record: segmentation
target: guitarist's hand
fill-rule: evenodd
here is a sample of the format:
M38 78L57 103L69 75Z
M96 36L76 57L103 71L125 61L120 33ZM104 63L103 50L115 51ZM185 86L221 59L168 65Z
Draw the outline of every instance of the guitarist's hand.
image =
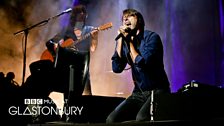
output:
M58 43L54 43L54 50L55 52L59 45L61 45L64 41L64 39L61 39Z
M91 31L91 36L94 37L98 35L98 29L95 29Z
M97 29L95 29L90 32L92 40L91 39L91 44L90 48L91 52L94 52L96 49L98 42L98 31L100 30Z
M54 43L54 50L55 52L58 46L58 43Z

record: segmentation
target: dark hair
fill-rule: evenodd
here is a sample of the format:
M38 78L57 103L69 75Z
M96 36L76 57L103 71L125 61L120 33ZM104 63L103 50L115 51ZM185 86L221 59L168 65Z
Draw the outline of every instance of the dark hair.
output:
M137 18L137 27L142 31L144 31L144 28L145 24L144 19L141 13L134 9L125 9L124 11L123 9L123 14L122 19L123 21L123 16L126 15L136 16Z
M85 6L80 4L81 5L75 5L72 10L72 14L77 14L83 12L83 13L87 13L86 8Z
M8 72L6 76L6 77L8 80L12 80L16 77L15 76L14 72Z
M75 5L72 10L72 12L70 18L70 22L71 24L75 24L77 15L81 13L83 13L87 15L86 7L84 5L80 4L81 5Z

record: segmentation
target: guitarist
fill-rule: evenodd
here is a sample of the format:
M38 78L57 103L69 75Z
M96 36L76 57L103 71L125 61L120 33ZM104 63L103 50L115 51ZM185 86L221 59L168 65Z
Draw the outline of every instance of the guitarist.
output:
M87 13L85 5L75 5L72 10L72 11L68 25L59 33L54 36L53 38L46 42L47 49L53 57L56 70L56 74L54 80L56 77L55 83L57 83L56 89L63 93L66 99L71 90L73 93L73 95L77 95L79 96L83 94L92 95L91 89L89 69L90 57L90 52L94 52L96 49L98 41L98 31L92 26L87 26L85 22L87 17ZM90 36L71 46L68 47L62 45L66 45L66 42L80 40L85 35L87 34L90 33Z

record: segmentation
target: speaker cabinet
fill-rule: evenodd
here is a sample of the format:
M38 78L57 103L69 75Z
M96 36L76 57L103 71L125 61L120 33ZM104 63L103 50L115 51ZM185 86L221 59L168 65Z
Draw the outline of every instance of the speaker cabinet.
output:
M113 111L118 104L122 102L125 98L117 97L99 96L90 96L86 95L88 96L72 96L68 102L68 108L75 107L79 107L79 110L83 109L81 110L79 114L78 111L76 111L76 116L73 112L72 116L70 112L68 116L69 122L86 123L86 122L91 123L105 123L106 121L107 116Z

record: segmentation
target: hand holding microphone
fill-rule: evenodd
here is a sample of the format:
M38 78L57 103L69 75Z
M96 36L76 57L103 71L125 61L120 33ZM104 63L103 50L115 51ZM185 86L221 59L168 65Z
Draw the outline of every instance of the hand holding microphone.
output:
M125 26L120 26L119 30L118 31L119 35L120 33L124 35L125 38L130 32L131 30L129 27Z
M116 42L120 37L126 38L131 31L131 28L130 28L126 26L121 26L118 31L118 35L115 39Z

